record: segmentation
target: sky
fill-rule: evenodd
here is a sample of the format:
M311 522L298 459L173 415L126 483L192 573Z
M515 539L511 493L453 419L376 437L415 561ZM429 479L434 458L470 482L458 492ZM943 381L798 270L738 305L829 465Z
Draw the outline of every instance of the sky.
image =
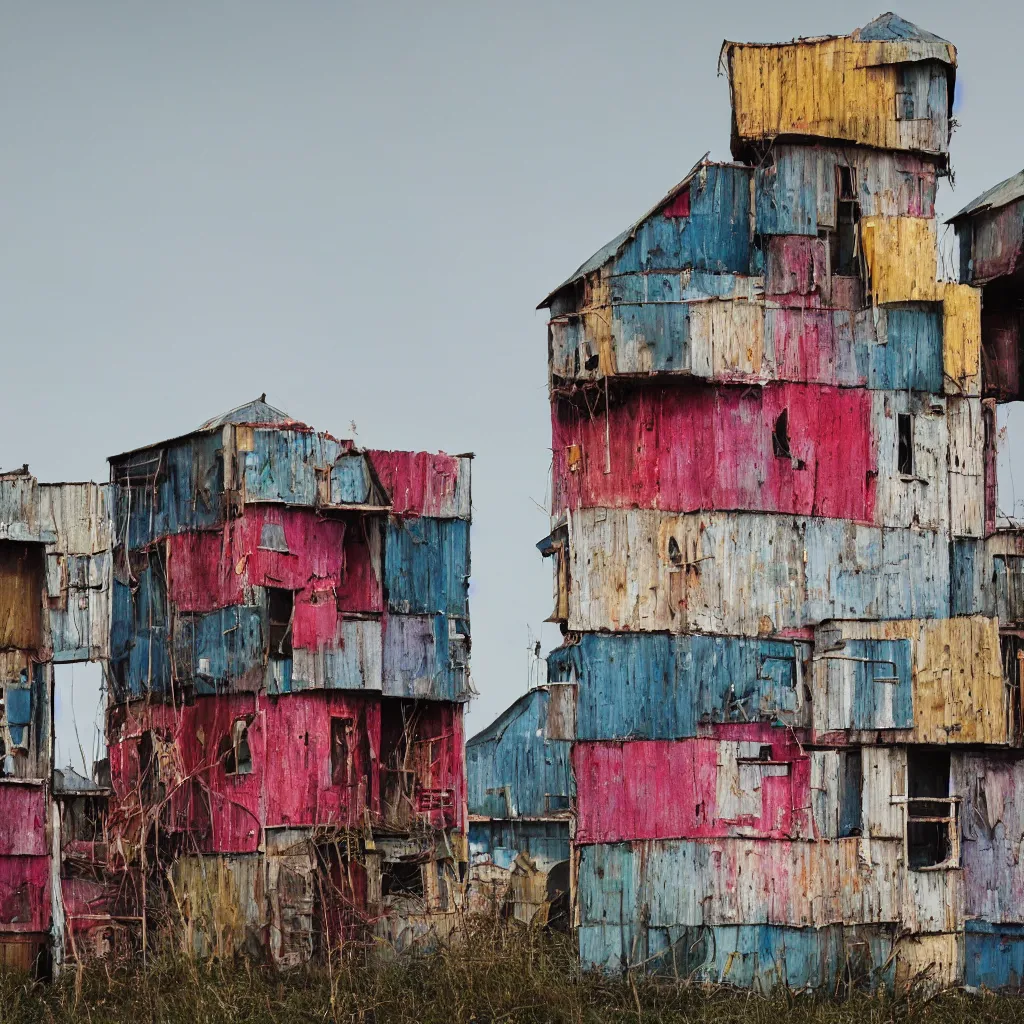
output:
M303 421L369 446L474 452L471 604L475 700L468 731L481 729L530 685L529 644L555 647L550 570L533 545L546 534L550 440L546 387L546 325L537 301L667 191L705 153L728 159L729 115L727 81L716 73L721 40L779 41L802 35L845 33L883 13L874 4L802 2L703 4L593 0L587 3L333 3L310 0L177 0L172 4L123 0L0 0L0 185L0 330L6 385L0 407L0 468L29 464L40 480L106 478L107 455L185 432L215 414L259 395ZM956 43L959 53L957 128L951 147L956 187L940 186L939 215L948 216L989 186L1024 167L1024 89L1018 76L1024 4L909 0L899 14ZM64 751L76 744L65 720L74 701L58 692L58 738ZM76 668L76 701L96 676ZM1017 475L1024 508L1024 462Z

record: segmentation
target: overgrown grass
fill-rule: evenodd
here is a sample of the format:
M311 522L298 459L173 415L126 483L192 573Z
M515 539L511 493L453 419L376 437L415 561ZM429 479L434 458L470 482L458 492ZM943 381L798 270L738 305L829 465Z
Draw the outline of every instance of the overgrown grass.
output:
M13 975L0 975L0 1024L61 1024L72 1021L94 1024L246 1024L260 1022L358 1022L362 1024L494 1024L622 1022L705 1022L709 1024L752 1024L816 1022L870 1024L919 1021L952 1024L970 1021L1024 1021L1024 998L948 994L931 1000L860 995L840 1002L783 993L766 996L688 986L647 978L613 978L579 971L569 938L508 931L478 933L465 947L387 962L363 958L283 973L248 963L202 963L170 957L152 959L146 969L66 971L55 984L34 983Z

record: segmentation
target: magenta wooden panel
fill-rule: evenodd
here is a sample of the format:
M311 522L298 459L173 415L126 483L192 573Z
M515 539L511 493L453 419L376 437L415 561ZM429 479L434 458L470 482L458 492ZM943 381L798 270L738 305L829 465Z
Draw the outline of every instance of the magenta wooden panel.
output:
M48 852L46 837L46 805L45 788L42 784L0 783L0 852L0 856L45 856Z
M50 919L49 870L50 862L48 856L0 856L0 934L15 932L40 932L49 928Z
M572 749L577 791L577 842L590 844L631 840L746 836L776 839L813 836L810 808L810 761L788 733L770 725L751 725L715 730L730 743L716 737L669 741L577 742ZM761 765L736 765L736 743L771 746L771 762L762 767L768 776L759 778ZM759 752L751 748L749 756L757 757Z
M586 406L562 400L553 404L553 509L580 507L645 508L684 512L706 509L763 511L872 521L877 463L870 427L872 399L870 391L778 382L759 388L717 388L700 384L649 387L612 397L606 425L603 407L591 413ZM777 454L772 432L785 412L789 455Z

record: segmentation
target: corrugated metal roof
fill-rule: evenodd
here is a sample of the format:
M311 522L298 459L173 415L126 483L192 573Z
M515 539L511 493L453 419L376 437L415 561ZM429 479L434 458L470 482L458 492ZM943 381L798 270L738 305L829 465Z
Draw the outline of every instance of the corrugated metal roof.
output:
M715 162L706 160L709 153L705 153L684 178L639 219L599 250L579 267L573 274L554 289L538 304L537 309L547 308L554 297L563 289L603 266L617 255L645 221L668 203L687 186L701 167Z
M991 188L972 201L946 222L951 223L963 217L990 210L1001 208L1024 197L1024 169Z
M259 398L229 410L205 422L197 430L202 431L214 429L229 423L234 424L280 424L297 422L287 413L269 405L265 400L265 394Z
M922 29L892 12L887 12L850 34L853 38L863 42L874 41L892 41L909 40L948 43L944 38Z

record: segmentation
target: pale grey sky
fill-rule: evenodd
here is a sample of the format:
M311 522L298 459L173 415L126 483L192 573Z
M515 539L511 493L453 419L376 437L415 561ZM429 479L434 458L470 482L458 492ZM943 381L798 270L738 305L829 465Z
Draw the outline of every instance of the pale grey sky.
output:
M551 607L550 573L533 546L545 533L549 446L545 317L533 309L543 295L672 186L705 151L728 157L728 85L715 72L722 38L762 41L849 31L883 12L873 3L560 3L332 3L307 0L176 0L175 4L121 0L3 0L0 4L0 239L0 322L6 385L0 409L0 467L29 463L40 479L106 478L106 455L177 434L257 394L320 428L343 434L354 420L363 445L475 451L472 609L474 677L481 694L470 715L470 731L481 728L527 687L527 629L537 635ZM940 188L940 213L946 217L988 186L1024 167L1024 107L1020 74L1024 4L912 0L897 12L959 46L961 97L952 151L957 189ZM557 630L543 627L544 648L557 644Z

